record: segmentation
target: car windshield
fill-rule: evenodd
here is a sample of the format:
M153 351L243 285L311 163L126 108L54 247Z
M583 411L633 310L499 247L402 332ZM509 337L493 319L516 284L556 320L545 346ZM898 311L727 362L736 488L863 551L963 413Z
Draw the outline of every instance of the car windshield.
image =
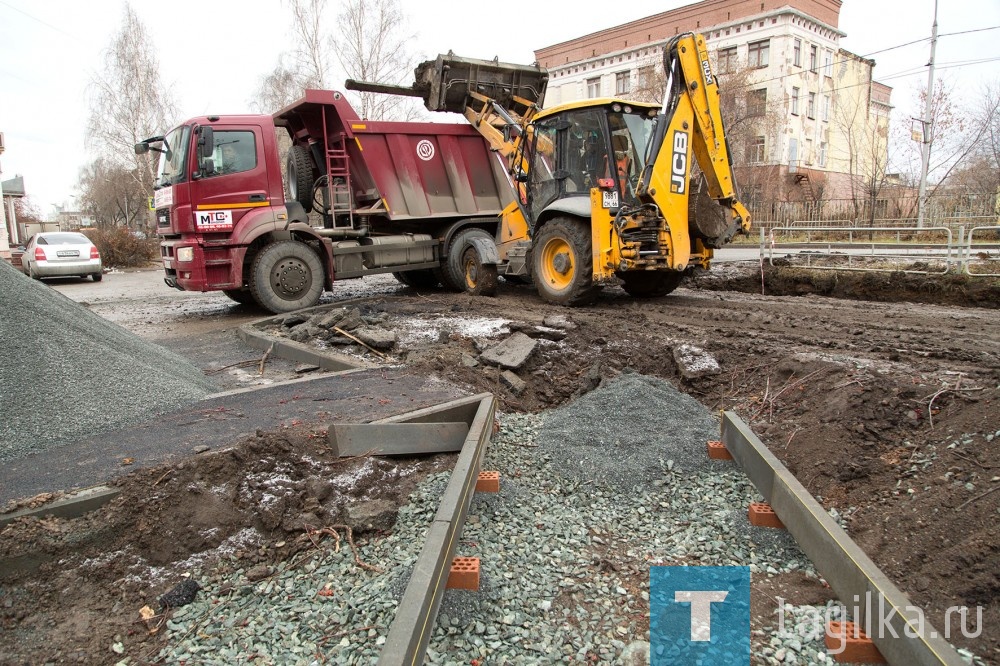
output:
M57 245L82 244L90 243L90 241L85 235L78 233L53 233L38 237L38 244Z
M156 180L154 190L175 184L184 180L186 155L190 130L190 126L181 126L169 132L163 140Z

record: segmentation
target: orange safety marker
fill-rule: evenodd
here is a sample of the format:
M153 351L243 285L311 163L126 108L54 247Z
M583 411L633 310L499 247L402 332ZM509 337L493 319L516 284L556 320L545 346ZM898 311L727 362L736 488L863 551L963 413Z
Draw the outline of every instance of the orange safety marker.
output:
M828 650L837 662L846 663L887 663L870 637L862 631L852 622L830 621L827 626L825 641Z
M765 503L750 503L748 511L748 517L751 524L755 526L778 528L785 529L784 525L779 519L769 504Z
M485 471L479 473L476 485L476 492L485 492L494 493L499 492L499 487L500 475L498 471Z
M453 558L446 586L449 589L478 590L480 578L480 559L477 557L462 557L458 556Z
M707 442L707 446L709 458L719 460L733 460L733 456L722 442L717 440L711 440Z

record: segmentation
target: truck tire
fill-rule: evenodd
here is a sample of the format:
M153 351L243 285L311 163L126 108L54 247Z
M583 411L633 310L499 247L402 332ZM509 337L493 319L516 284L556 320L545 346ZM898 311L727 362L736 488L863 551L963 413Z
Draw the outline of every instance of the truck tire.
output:
M316 179L316 172L307 148L301 145L293 145L289 150L286 167L289 195L290 199L299 203L308 214L313 208L313 185Z
M484 239L491 243L495 242L493 236L480 228L467 228L457 233L453 238L448 250L447 261L443 271L447 280L446 285L457 291L467 292L476 295L495 295L498 281L496 266L483 265L472 241L477 238Z
M593 272L592 245L589 226L582 221L568 218L557 218L545 224L535 236L531 252L532 278L538 292L545 301L561 305L580 305L593 301L599 290L593 283Z
M421 269L417 270L398 272L393 272L392 275L396 280L405 285L415 289L431 289L439 285L439 280L433 269Z
M323 291L325 273L320 258L307 244L297 241L279 241L266 246L254 259L249 280L251 292L255 301L263 308L273 313L284 313L316 305Z
M229 298L235 302L244 305L252 305L256 304L253 295L249 289L244 288L242 289L237 289L223 290L223 293Z
M664 296L672 292L679 286L683 279L683 273L675 271L638 271L622 273L618 275L624 281L623 288L630 296L638 298L652 298Z

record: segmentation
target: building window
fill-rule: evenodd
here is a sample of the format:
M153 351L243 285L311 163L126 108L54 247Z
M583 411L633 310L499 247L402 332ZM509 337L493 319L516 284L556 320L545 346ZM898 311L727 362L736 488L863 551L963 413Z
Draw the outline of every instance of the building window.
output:
M793 65L797 67L801 67L801 39L794 39L793 56Z
M816 71L818 62L817 61L818 47L815 45L811 45L810 48L809 64L809 69L814 72Z
M718 52L718 69L719 73L727 73L735 71L736 67L737 51L737 47L729 47L731 48L719 49Z
M832 77L832 63L833 55L831 51L825 50L823 58L823 72L824 76L828 77Z
M749 140L747 145L746 156L747 163L754 164L764 163L765 154L765 136L757 136Z
M797 86L792 88L791 103L791 112L794 116L799 114L799 96L800 90Z
M600 78L598 77L586 79L587 93L587 98L595 98L600 97Z
M656 82L656 71L654 65L645 65L638 70L638 77L639 85L641 90L648 91L652 89Z
M767 95L767 88L752 91L748 94L747 111L749 116L762 116L766 113Z
M819 166L824 167L826 166L827 156L827 145L825 142L821 142L820 144L818 160L819 162Z
M815 119L815 109L816 93L810 92L808 94L807 113L807 117L811 119Z
M627 95L631 92L630 85L630 72L620 72L615 74L616 80L616 95L622 96Z
M764 68L768 66L769 62L769 40L762 40L764 41L753 42L748 45L748 62L751 67L760 68Z
M822 103L821 117L823 121L829 121L830 117L830 95L824 95Z
M805 163L812 166L813 160L813 143L811 139L805 139Z

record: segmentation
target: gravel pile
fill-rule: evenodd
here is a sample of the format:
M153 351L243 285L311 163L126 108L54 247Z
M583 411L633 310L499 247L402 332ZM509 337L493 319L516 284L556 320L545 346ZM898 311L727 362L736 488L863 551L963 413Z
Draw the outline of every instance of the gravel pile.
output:
M6 418L0 420L0 463L78 439L142 422L202 398L215 388L192 363L107 321L41 283L30 279L5 262L0 261L0 398L0 409Z
M624 489L659 478L665 470L676 468L691 472L705 469L711 464L705 454L706 441L719 437L719 422L709 411L693 398L679 391L668 382L652 377L626 372L573 402L545 414L539 440L542 452L551 455L551 465L558 472L568 478Z

